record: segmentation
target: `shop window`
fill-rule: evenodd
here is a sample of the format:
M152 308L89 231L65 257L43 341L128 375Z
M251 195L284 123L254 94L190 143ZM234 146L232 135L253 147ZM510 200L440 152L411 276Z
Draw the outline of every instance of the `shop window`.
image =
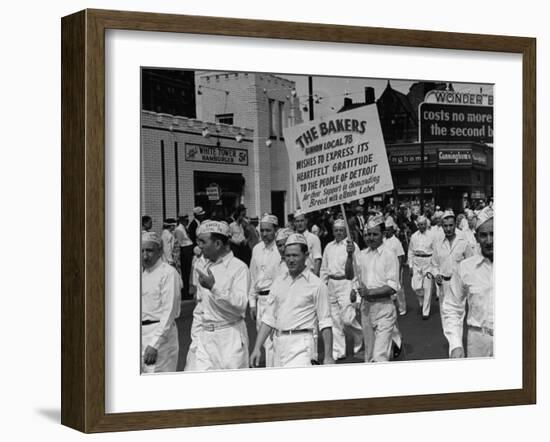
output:
M270 138L276 138L276 114L275 116L276 109L275 104L275 100L269 98L268 103L268 107L269 129L269 134Z
M215 119L216 123L231 125L235 124L234 123L234 114L219 114L215 116Z
M278 135L280 139L283 139L283 124L284 106L284 102L278 102Z

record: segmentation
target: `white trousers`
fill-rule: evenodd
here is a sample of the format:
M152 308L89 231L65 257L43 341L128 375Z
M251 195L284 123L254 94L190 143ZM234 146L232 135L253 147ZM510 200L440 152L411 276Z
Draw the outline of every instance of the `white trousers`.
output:
M403 287L401 283L399 288L396 294L396 301L399 314L404 315L407 311L406 301L404 288Z
M356 310L350 301L351 281L347 280L337 280L329 279L328 286L331 315L333 324L332 328L333 340L333 358L336 360L346 356L346 334L352 335L354 344L354 354L359 351L363 340L362 333L362 328L356 317Z
M195 306L190 333L191 341L189 349L188 349L184 371L196 371L196 352L198 336L200 329L201 314L198 311L197 306Z
M392 300L387 300L374 303L363 301L361 305L361 310L362 324L365 343L365 362L376 362L389 361L391 353L392 342L397 318L396 309Z
M444 301L447 296L451 293L451 285L450 281L443 280L441 285L437 285L439 289L439 301L440 313L442 328L444 331L448 329L445 319L445 305ZM463 317L461 322L460 320L460 336L464 335L463 334Z
M265 351L265 361L266 367L274 367L274 358L273 341L271 333L267 338L263 346ZM256 328L259 332L262 322L262 318L266 310L267 306L267 300L268 296L257 296L257 309Z
M248 336L244 319L234 324L212 331L205 329L201 326L198 329L197 334L194 365L192 368L197 371L249 368Z
M430 272L431 270L429 257L413 257L413 275L411 281L411 287L416 293L418 299L419 305L422 309L422 316L429 316L431 307L432 280L426 276L426 272Z
M314 354L314 341L313 334L308 332L303 333L289 334L273 335L274 357L274 367L296 367L311 366L311 360Z
M145 350L151 343L155 332L159 324L142 325L142 339L141 346L142 356L141 369L142 373L176 372L177 367L179 351L179 344L177 328L175 323L173 321L166 336L159 341L157 359L155 364L151 365L146 365L143 361L143 355Z

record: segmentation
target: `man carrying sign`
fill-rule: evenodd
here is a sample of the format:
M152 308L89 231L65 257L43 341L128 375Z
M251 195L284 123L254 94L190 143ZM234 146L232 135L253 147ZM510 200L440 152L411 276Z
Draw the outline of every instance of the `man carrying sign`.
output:
M397 291L399 287L399 263L396 255L391 251L383 246L384 228L384 219L382 215L376 215L369 219L365 228L364 236L367 248L360 252L358 260L359 284L358 292L362 299L361 307L362 323L365 339L365 362L372 362L389 361L392 347L392 337L397 317L396 309L392 297ZM350 251L351 247L348 244L348 257L346 265L346 274L353 273L352 255Z

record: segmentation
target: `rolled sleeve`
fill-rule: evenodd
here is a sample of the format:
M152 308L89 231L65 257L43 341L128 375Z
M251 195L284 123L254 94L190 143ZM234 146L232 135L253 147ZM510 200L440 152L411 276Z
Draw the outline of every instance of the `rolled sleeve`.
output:
M214 296L217 304L225 310L240 316L244 316L248 300L249 273L247 268L244 265L236 271L231 285L225 291L215 285L212 287L211 292Z
M272 293L268 295L267 304L266 308L262 316L262 322L271 327L272 328L276 328L275 326L274 303L275 305L274 298L274 294Z

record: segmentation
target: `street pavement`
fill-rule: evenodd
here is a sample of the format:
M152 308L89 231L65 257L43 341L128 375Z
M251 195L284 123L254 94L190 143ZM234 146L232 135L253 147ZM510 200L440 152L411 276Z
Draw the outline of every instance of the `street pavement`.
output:
M435 291L432 299L431 312L428 320L423 320L421 315L417 298L410 285L410 275L409 268L405 265L403 280L407 304L407 315L398 316L398 325L401 332L403 341L401 355L395 360L400 361L414 360L443 359L448 358L448 345L442 330L439 308L439 303L435 295ZM190 343L190 332L194 301L187 300L182 302L180 317L176 321L179 334L180 352L177 370L181 372L184 368L186 357ZM256 327L247 311L246 320L251 350L256 337ZM353 356L351 342L348 342L348 353L346 358L337 363L358 363L363 362ZM319 348L319 359L322 360L323 352L321 342Z

